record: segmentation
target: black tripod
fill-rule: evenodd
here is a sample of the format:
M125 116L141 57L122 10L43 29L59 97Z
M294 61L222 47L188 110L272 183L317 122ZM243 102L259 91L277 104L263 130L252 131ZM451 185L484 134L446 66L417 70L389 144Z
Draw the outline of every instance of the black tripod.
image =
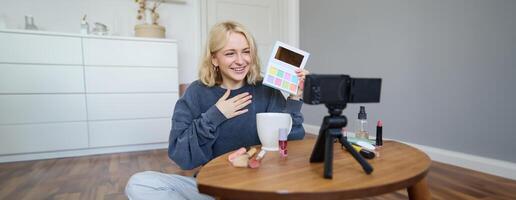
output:
M355 150L347 140L347 137L342 135L341 129L347 125L347 120L345 116L341 115L342 111L347 105L330 105L326 104L326 106L330 115L324 117L322 125L320 129L318 138L315 145L310 158L310 162L324 162L324 178L328 179L332 179L333 155L333 144L335 139L338 139L339 141L355 159L362 167L366 174L370 174L373 170L372 166L360 155Z

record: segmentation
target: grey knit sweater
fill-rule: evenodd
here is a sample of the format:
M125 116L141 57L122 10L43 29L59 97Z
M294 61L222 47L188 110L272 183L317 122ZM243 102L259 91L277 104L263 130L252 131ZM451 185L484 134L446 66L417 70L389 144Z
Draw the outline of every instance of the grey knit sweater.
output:
M249 92L252 96L252 103L246 107L248 112L230 119L227 119L218 109L215 105L219 98L227 91L219 86L207 87L199 81L195 81L190 85L185 93L176 103L172 120L172 127L169 138L169 147L168 151L169 157L183 169L191 169L204 164L218 156L241 147L245 147L260 144L256 127L256 114L263 112L282 112L291 114L293 121L292 131L289 135L289 140L301 139L306 135L302 126L303 117L300 111L302 105L301 101L285 99L280 92L274 89L264 86L260 83L256 85L246 85L238 89L231 91L230 98L238 94L245 92Z

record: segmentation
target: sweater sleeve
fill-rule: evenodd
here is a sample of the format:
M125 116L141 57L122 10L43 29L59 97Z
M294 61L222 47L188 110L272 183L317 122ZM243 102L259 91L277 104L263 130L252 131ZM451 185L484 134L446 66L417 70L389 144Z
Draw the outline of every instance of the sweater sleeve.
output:
M304 120L303 116L301 112L301 109L303 102L297 100L287 99L286 102L285 112L291 114L293 121L292 129L288 137L289 140L299 140L303 139L305 135L305 131L303 126L302 124Z
M176 103L172 120L172 127L169 138L169 145L168 154L171 159L183 169L192 169L208 162L213 157L212 146L217 138L216 129L220 124L226 120L225 116L217 109L215 105L211 106L206 112L202 113L199 109L200 106L198 104L200 100L195 98L194 93L196 93L191 91L180 98Z
M301 112L301 109L303 102L295 100L289 99L285 99L283 95L278 91L274 90L271 95L270 101L269 103L268 112L277 112L290 113L293 122L291 131L288 136L288 140L298 140L303 139L305 135L305 131L302 124L304 120L303 116Z

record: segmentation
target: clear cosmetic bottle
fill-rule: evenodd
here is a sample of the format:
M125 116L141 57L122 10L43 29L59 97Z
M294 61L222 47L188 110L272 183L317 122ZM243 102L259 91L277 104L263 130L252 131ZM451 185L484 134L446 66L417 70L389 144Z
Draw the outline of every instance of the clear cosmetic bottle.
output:
M369 134L367 130L367 114L365 111L365 106L360 106L360 111L358 114L358 118L356 122L355 135L355 137L368 140L369 138Z
M83 35L88 35L90 33L89 29L89 25L87 21L86 22L86 17L88 16L84 15L81 21L80 33Z

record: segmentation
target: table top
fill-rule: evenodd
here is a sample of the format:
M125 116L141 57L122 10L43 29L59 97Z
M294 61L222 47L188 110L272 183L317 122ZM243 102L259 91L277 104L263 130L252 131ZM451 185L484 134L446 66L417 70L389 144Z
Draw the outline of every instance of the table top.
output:
M278 152L268 152L262 162L260 168L255 169L247 168L234 168L227 159L227 154L217 157L201 168L197 177L199 192L227 199L333 199L354 198L378 195L406 188L413 185L424 178L431 164L431 160L425 153L408 145L393 141L385 141L383 146L379 149L380 156L368 161L375 170L369 175L365 174L361 167L346 150L341 147L339 142L334 145L333 179L323 179L323 163L310 163L309 159L316 139L305 139L297 141L288 141L288 158L281 158Z

